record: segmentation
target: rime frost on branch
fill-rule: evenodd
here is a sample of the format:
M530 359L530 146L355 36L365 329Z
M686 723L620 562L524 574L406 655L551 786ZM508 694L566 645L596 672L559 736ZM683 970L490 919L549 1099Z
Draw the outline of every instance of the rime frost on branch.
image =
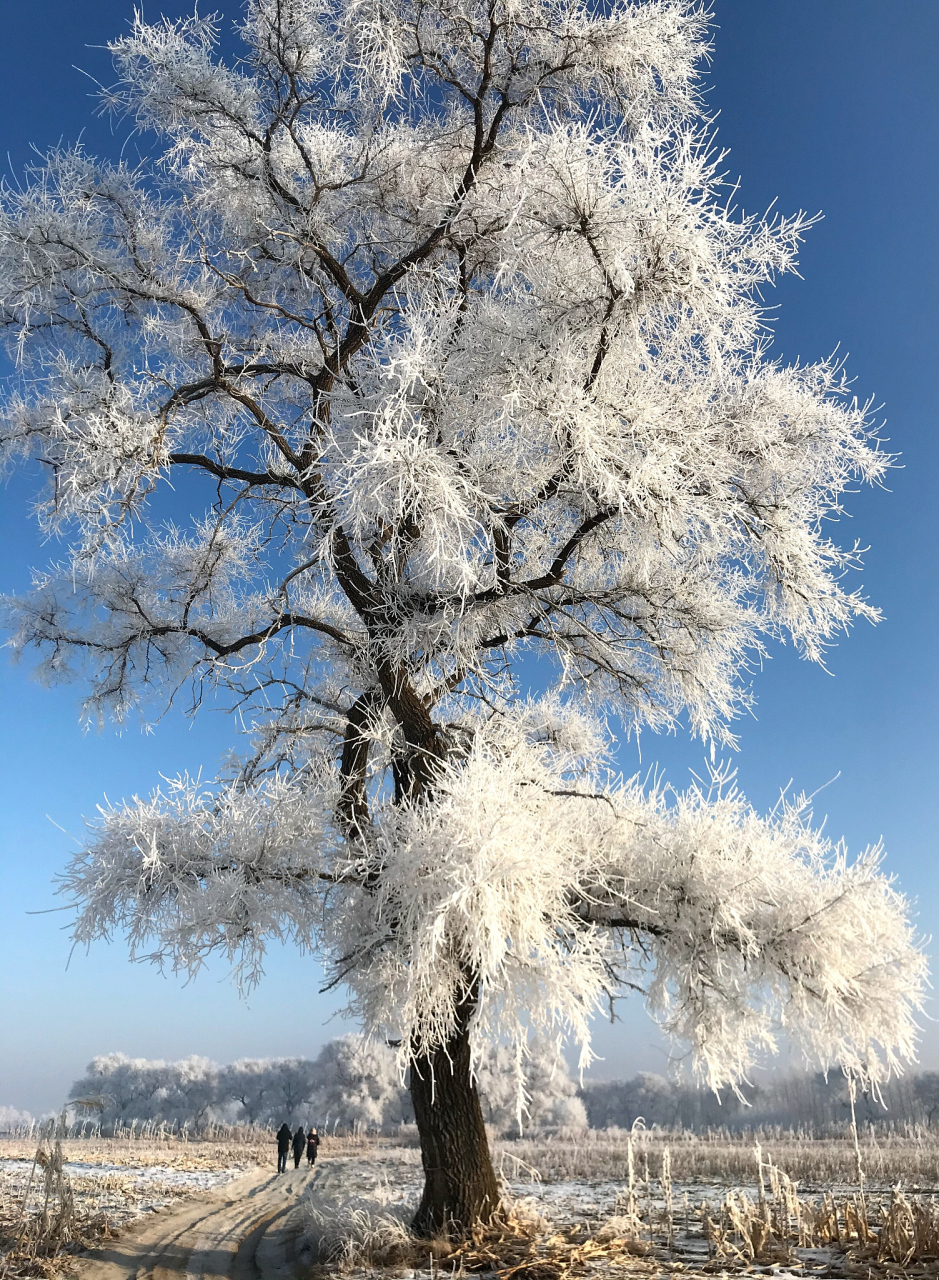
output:
M116 924L126 927L134 949L194 972L208 953L221 947L251 981L260 970L266 937L289 938L328 957L334 978L354 991L352 1007L374 1035L401 1041L402 1059L451 1037L469 984L477 999L476 1047L508 1030L522 1056L529 1031L574 1036L589 1063L589 1021L625 980L646 990L651 1009L669 1033L688 1048L701 1077L714 1087L738 1082L783 1031L813 1060L880 1081L915 1053L915 1020L926 972L904 901L881 871L879 845L854 861L811 826L805 802L781 803L769 819L759 817L730 784L676 795L627 782L604 786L582 773L572 778L569 755L503 739L496 752L479 747L441 776L434 804L375 804L375 841L368 854L348 852L334 826L335 793L274 779L217 792L181 781L168 794L107 809L87 853L74 860L65 888L84 904L75 937L88 942Z
M0 221L0 317L20 374L5 401L0 440L8 458L39 457L51 479L39 520L68 547L23 599L8 602L18 648L38 651L44 678L85 677L89 717L145 715L187 686L195 708L207 692L238 707L252 742L215 785L182 783L108 812L66 881L80 905L79 940L126 928L133 948L191 971L220 949L253 981L271 936L323 948L371 1027L392 1018L408 1052L440 1042L470 999L477 1040L500 1026L521 1037L529 1023L586 1040L589 1016L625 975L646 987L651 1005L712 1083L739 1079L781 1027L809 1051L876 1077L909 1057L924 974L904 904L879 872L877 851L852 864L811 830L799 806L760 820L733 790L677 796L605 780L592 719L613 713L630 729L688 724L701 737L723 743L750 695L740 676L774 638L790 640L812 661L856 618L878 615L844 580L858 557L826 534L852 486L880 479L889 463L836 361L788 368L771 360L763 290L795 264L808 217L753 217L737 210L697 94L709 16L695 0L579 4L568 0L249 0L243 24L244 58L226 66L213 19L135 25L113 48L119 81L106 100L159 140L153 156L134 169L60 149L3 197ZM530 657L548 663L564 696L539 706L522 701Z

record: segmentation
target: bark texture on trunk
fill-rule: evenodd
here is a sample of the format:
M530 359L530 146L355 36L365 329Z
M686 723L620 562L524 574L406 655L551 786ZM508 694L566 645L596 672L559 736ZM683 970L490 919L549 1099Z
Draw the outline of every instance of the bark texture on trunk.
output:
M423 1196L412 1227L419 1235L429 1237L439 1233L467 1234L475 1223L490 1221L499 1208L499 1192L491 1157L477 1090L470 1071L469 1028L464 1024L457 1035L437 1050L412 1062L410 1073L410 1090L420 1139L425 1181Z

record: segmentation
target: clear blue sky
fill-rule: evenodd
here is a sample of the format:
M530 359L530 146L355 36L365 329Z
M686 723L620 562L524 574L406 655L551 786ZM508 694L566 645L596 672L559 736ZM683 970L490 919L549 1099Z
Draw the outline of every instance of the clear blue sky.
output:
M740 724L739 776L755 804L766 808L791 777L798 788L814 789L841 773L816 801L832 833L844 835L854 851L883 835L891 868L917 904L922 933L937 933L939 882L936 855L939 797L937 630L939 607L936 519L939 309L939 5L933 0L716 0L716 50L708 81L729 171L742 177L741 204L760 212L776 197L782 211L824 211L802 255L804 281L790 278L772 299L780 304L776 350L787 359L825 356L841 343L860 396L883 401L890 447L904 456L888 490L857 494L840 537L870 545L863 584L887 617L879 627L861 626L831 653L828 675L781 649L755 678L757 717ZM151 733L82 735L77 725L77 688L43 690L29 680L28 670L0 660L0 1102L40 1110L55 1106L91 1055L118 1049L147 1056L309 1054L343 1027L327 1020L341 1002L317 995L319 971L313 959L275 950L268 976L247 1007L232 991L221 965L188 986L129 963L120 941L71 956L64 916L27 914L54 905L51 880L100 798L150 790L159 774L214 767L233 730L225 716L211 712L194 726L171 714ZM90 150L114 155L127 135L92 115L91 84L74 66L108 81L105 41L121 31L133 8L130 0L5 0L0 55L0 147L12 175L20 175L31 150L83 137ZM31 485L21 476L0 492L0 591L17 590L49 555L26 520ZM665 1067L665 1050L635 1003L617 1028L598 1028L599 1074L615 1076ZM645 736L642 763L659 762L679 785L701 761L700 746ZM939 1066L939 1023L924 1034L922 1062ZM146 16L182 15L190 5L150 1ZM621 753L625 769L637 766L635 749ZM233 0L218 3L229 20L238 13Z

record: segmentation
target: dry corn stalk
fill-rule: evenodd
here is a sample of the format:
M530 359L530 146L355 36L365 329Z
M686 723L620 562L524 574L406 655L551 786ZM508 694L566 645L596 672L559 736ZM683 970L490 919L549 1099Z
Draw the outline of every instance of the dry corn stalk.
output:
M662 1157L662 1173L661 1178L665 1208L666 1242L669 1248L673 1245L674 1238L673 1205L671 1174L671 1159L670 1148L665 1146Z
M639 1216L636 1189L635 1151L631 1132L627 1140L627 1182L625 1200L617 1199L616 1212L625 1217L639 1220Z
M12 1253L20 1260L34 1262L39 1258L51 1257L75 1239L77 1232L74 1199L70 1182L64 1170L64 1160L61 1143L55 1136L55 1125L51 1124L41 1135L20 1207L19 1218L14 1232ZM41 1170L41 1205L33 1206L32 1197L38 1169Z

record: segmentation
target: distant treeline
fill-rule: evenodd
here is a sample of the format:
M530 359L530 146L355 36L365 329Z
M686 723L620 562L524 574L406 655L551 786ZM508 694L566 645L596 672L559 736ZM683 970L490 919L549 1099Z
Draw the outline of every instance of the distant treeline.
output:
M175 1062L131 1058L119 1052L95 1058L69 1091L70 1105L75 1115L90 1119L106 1133L138 1121L199 1128L216 1123L271 1125L304 1123L339 1131L391 1131L413 1122L410 1098L392 1049L352 1033L329 1042L316 1058L242 1059L224 1067L198 1056ZM524 1130L552 1130L587 1127L586 1112L563 1056L553 1042L535 1040L525 1067ZM496 1045L479 1066L478 1083L485 1118L499 1134L518 1132L519 1087L514 1055Z
M133 1058L117 1053L95 1058L69 1092L72 1114L109 1133L137 1122L198 1130L214 1124L257 1125L314 1124L333 1131L394 1131L413 1122L410 1097L398 1071L394 1050L358 1035L346 1035L329 1042L316 1058L244 1059L222 1066L198 1056L174 1062ZM589 1081L578 1087L555 1043L535 1040L527 1063L522 1130L526 1133L631 1128L634 1124L687 1131L778 1129L818 1136L843 1132L851 1114L847 1081L839 1073L778 1075L746 1089L744 1100L727 1091L721 1095L646 1072L622 1081ZM939 1072L924 1072L894 1080L883 1089L883 1103L863 1092L855 1100L858 1125L903 1131L915 1126L939 1126ZM518 1133L518 1085L514 1055L499 1046L491 1048L479 1069L478 1085L485 1118L498 1134L511 1136ZM22 1112L0 1107L0 1131L29 1120Z
M585 1106L590 1129L629 1128L640 1121L646 1126L702 1132L719 1128L735 1130L780 1128L818 1137L830 1132L842 1133L851 1113L847 1079L834 1071L827 1076L813 1073L772 1076L763 1084L746 1086L743 1100L727 1090L718 1097L713 1092L677 1082L656 1074L642 1073L626 1081L588 1082L578 1091ZM858 1093L855 1106L858 1125L904 1130L912 1126L939 1124L939 1072L926 1072L899 1078L884 1086L881 1101L867 1093Z

